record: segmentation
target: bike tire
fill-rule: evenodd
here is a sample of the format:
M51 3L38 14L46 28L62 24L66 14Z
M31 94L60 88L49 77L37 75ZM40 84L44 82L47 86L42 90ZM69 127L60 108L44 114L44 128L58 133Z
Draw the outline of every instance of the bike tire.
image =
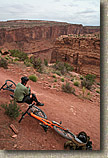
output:
M47 119L47 115L38 107L34 105L33 107L35 108L33 112L31 108L31 110L33 113L34 114L42 118L43 118Z
M74 134L67 130L62 129L61 127L55 126L53 127L55 131L63 137L69 140L71 140L75 137Z
M14 83L12 80L6 80L4 85L7 87L2 89L7 90L14 92L14 91L16 87L15 81ZM9 82L9 83L8 84L8 82Z
M7 84L8 81L13 83L14 85L15 86L16 86L15 82L14 82L11 80L6 80L5 83Z

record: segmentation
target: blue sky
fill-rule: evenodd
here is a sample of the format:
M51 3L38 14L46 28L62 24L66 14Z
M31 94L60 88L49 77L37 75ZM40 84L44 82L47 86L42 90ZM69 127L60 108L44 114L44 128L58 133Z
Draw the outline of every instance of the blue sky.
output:
M0 2L0 21L13 20L25 19L34 20L44 20L55 21L66 22L74 24L80 24L88 26L99 26L100 24L100 0L28 0L30 1L24 0L6 0Z

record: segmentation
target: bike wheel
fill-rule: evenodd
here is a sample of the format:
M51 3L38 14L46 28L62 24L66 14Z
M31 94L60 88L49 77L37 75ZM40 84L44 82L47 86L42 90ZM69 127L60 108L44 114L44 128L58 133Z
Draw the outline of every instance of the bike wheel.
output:
M67 130L60 128L62 127L55 126L53 127L55 131L63 137L67 139L71 140L75 137L73 133L72 133Z
M8 90L14 92L15 88L16 88L16 84L11 80L6 80L5 83L5 87L4 85L3 89Z
M47 118L46 114L41 110L41 109L34 105L32 109L31 108L31 112L34 112L32 113L42 118L48 119Z

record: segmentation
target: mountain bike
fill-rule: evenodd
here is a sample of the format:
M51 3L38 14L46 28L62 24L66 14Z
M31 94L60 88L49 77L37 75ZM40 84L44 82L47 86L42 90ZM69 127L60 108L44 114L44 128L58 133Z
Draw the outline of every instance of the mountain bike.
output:
M4 89L2 90L8 90L14 93L15 87L16 89L16 84L11 80L6 80L2 87L1 86L0 90Z
M19 123L20 123L26 114L27 114L37 120L41 122L39 123L43 128L46 133L48 129L48 127L49 127L53 129L59 134L63 137L76 143L77 144L79 145L77 146L83 146L87 144L85 143L84 143L79 139L78 139L76 135L75 135L66 128L60 125L62 124L61 120L60 123L59 123L55 121L49 121L47 118L46 114L39 108L35 105L35 103L32 104L31 103L25 112L21 117L19 121Z

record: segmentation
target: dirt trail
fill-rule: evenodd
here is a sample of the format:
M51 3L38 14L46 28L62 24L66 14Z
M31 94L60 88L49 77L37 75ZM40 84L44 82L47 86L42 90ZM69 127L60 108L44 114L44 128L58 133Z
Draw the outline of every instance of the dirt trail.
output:
M50 89L46 89L38 82L34 83L31 81L29 81L29 84L32 90L32 92L36 94L38 99L45 104L45 106L40 108L45 112L49 120L62 121L62 125L69 129L69 130L75 134L77 134L81 131L85 131L90 137L92 141L93 145L93 150L100 150L100 107L98 103L92 102L88 100L83 100L72 94L69 94L62 92ZM58 135L54 130L48 129L47 133L44 132L43 128L41 128L38 121L28 116L27 115L19 125L18 123L18 119L17 121L13 121L5 115L3 110L4 109L0 110L0 128L2 129L0 135L0 143L1 141L0 149L25 150L64 150L64 144L67 140ZM2 68L0 68L0 88L6 79L10 79L14 81L16 83L20 82L20 77L22 76L23 72L21 73L22 69L13 67L13 69L8 69L6 70ZM9 102L10 98L9 94L12 92L2 91L0 91L0 101L1 103L5 102ZM19 132L16 138L11 137L13 134L9 127L9 126L12 122L15 125ZM26 103L24 105L20 104L21 107L24 111L27 107Z

